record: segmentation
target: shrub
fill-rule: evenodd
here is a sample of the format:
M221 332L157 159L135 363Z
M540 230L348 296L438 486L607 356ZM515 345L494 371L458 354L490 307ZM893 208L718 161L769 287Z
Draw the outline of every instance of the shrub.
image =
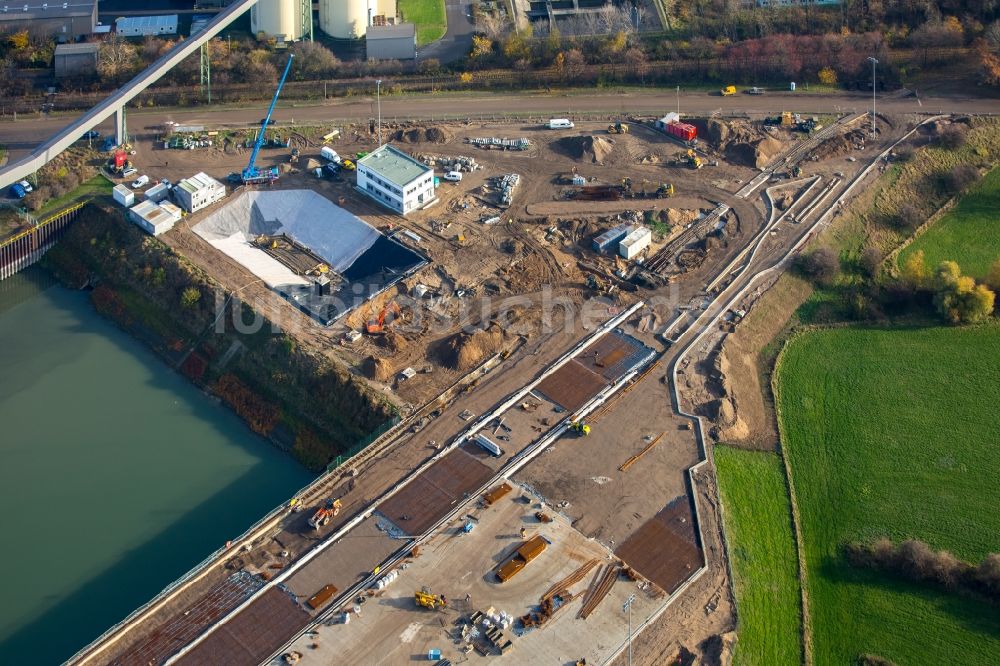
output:
M944 129L938 138L938 141L941 147L951 150L958 149L965 145L967 137L964 126L952 124Z
M831 286L836 280L840 271L839 258L833 250L826 248L821 248L805 255L800 255L796 262L796 266L800 273L821 286Z
M951 195L956 195L964 191L976 181L979 175L977 169L970 165L963 164L956 166L942 176L942 184L946 192Z
M869 247L864 249L859 259L859 266L866 275L872 278L877 276L882 260L881 253L875 248Z

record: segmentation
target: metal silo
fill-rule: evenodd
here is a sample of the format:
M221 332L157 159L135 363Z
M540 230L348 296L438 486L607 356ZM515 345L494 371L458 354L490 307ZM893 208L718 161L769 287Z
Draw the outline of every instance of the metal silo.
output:
M307 0L261 0L251 8L251 31L256 34L263 33L270 37L274 37L288 41L296 41L309 36L311 17L311 2Z
M320 28L329 35L335 38L352 39L363 37L370 22L370 16L377 12L377 0L320 0Z

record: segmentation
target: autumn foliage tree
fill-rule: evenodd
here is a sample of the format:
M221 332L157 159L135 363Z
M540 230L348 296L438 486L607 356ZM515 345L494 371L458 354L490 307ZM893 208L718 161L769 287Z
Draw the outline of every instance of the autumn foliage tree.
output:
M964 323L973 323L981 321L990 315L994 309L995 295L985 284L977 284L971 276L963 276L957 263L953 261L945 261L939 265L934 278L935 293L934 302L939 313L948 321L955 324Z

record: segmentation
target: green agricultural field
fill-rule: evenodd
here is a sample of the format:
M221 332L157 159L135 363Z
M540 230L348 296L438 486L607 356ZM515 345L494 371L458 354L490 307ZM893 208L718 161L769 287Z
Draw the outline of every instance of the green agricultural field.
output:
M880 330L851 328L812 332L791 340L776 370L778 404L785 451L791 464L808 572L810 619L816 665L848 664L862 652L878 654L901 664L933 664L996 665L1000 654L1000 612L971 598L848 566L838 551L842 542L887 536L894 540L918 538L969 561L977 561L990 552L1000 551L1000 445L1000 420L995 416L1000 374L1000 326L994 323L977 327Z
M445 35L447 28L447 23L444 0L399 0L398 5L399 12L405 21L415 24L417 43L419 47L440 39Z
M801 602L797 560L791 526L790 507L782 462L775 453L742 450L719 445L715 450L715 459L733 570L740 623L734 658L734 666L779 666L800 664L802 659L801 632Z
M985 277L991 264L1000 257L1000 168L995 168L967 194L963 197L955 207L900 253L899 266L915 251L923 249L927 265L932 268L946 260L957 261L964 273L979 279Z

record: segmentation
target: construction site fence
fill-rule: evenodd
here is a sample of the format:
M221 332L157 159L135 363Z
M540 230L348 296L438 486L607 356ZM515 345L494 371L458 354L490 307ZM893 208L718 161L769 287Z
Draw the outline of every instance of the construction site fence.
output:
M732 64L726 57L696 59L653 60L639 65L613 63L543 68L521 71L509 69L484 70L459 73L406 74L403 70L359 77L287 82L282 89L282 100L320 100L332 97L373 96L377 79L382 81L381 90L383 95L415 92L539 88L595 87L621 85L658 87L689 83L703 84L719 78ZM16 114L40 114L44 111L77 111L95 106L107 97L107 92L63 92L57 95L35 95L5 100L0 106L0 118L9 118ZM130 108L174 106L195 106L208 103L208 96L199 84L153 87L139 94L130 104ZM212 104L230 104L269 99L272 93L269 88L254 83L216 84L211 86ZM968 55L968 49L938 49L920 50L900 49L891 51L893 61L902 64L926 58L938 61ZM761 71L774 70L762 62ZM787 84L782 80L780 84L783 89Z
M8 278L25 268L37 262L63 235L85 205L85 202L75 204L39 220L26 213L21 214L31 226L0 242L0 280Z
M361 452L396 426L401 423L402 419L399 415L395 415L366 437L361 440L350 449L344 453L335 457L328 465L326 469L327 473L332 472Z

